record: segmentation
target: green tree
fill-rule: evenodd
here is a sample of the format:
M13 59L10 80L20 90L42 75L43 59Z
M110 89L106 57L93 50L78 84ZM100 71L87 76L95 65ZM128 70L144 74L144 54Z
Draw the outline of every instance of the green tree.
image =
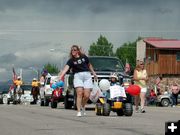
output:
M100 35L100 36L95 44L95 42L94 42L91 44L88 52L90 56L111 56L115 55L113 53L113 47L112 43L109 43L105 36Z
M124 64L126 63L126 59L127 60L129 64L130 64L132 69L134 69L136 65L136 42L137 41L133 42L124 43L121 47L117 48L116 52L116 56L120 59L121 59Z
M48 63L44 65L44 70L45 68L48 72L48 73L52 74L56 74L59 73L59 70L57 66L55 65L57 64L52 64Z

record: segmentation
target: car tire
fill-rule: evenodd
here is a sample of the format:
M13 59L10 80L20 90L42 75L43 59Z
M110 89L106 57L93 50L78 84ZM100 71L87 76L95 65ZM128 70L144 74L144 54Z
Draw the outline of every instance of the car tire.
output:
M40 106L44 106L44 100L41 100L40 102Z
M77 110L77 95L75 90L74 93L74 100L73 104L74 110Z
M170 104L170 100L168 99L162 99L161 104L163 107L168 107Z
M72 101L68 101L68 96L67 94L64 98L64 108L67 109L71 109L73 105L73 102Z
M44 106L49 106L49 100L45 98L44 101Z

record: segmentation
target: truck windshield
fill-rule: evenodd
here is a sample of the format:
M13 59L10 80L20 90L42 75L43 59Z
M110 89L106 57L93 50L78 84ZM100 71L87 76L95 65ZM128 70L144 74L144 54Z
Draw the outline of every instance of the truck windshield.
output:
M122 67L124 67L122 63L118 58L108 57L89 57L90 62L92 65L95 71L108 71L117 72L121 72L125 69Z

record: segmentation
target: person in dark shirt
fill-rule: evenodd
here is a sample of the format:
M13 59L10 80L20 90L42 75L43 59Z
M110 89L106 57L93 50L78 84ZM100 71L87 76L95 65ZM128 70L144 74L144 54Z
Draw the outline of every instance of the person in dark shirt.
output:
M172 105L170 106L175 107L177 105L178 101L179 100L177 100L180 89L177 83L175 82L174 81L171 87L171 93Z
M85 115L85 106L87 102L89 99L90 94L90 90L93 88L93 84L90 71L91 71L94 76L95 79L97 79L96 73L95 72L92 66L89 61L89 58L83 53L81 51L80 47L76 45L73 45L71 48L70 57L66 64L64 68L60 73L60 80L62 80L63 76L70 70L73 72L74 76L73 85L74 83L74 88L76 89L77 97L77 116L79 117Z

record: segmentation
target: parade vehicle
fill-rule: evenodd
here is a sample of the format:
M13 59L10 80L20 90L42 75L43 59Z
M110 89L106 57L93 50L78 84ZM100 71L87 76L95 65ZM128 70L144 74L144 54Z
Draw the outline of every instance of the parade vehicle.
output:
M52 75L48 74L45 79L45 82L43 88L40 88L40 105L43 106L49 106L50 101L51 102L51 106L52 108L56 108L57 107L57 103L60 101L64 101L64 97L63 93L62 88L54 89L50 86L56 82L58 82L59 78L60 77L56 75Z
M133 112L133 108L132 105L131 100L128 99L127 95L128 95L125 91L125 89L131 84L128 82L123 83L127 85L116 85L110 86L110 82L108 80L104 79L102 79L99 83L99 87L100 87L103 93L102 96L100 96L96 104L95 109L96 115L98 115L109 116L111 111L116 112L118 116L124 116L122 115L128 116L132 116ZM110 94L107 94L108 93ZM111 96L108 96L109 95Z
M12 102L14 104L21 104L21 97L24 93L24 92L20 85L19 85L15 88L16 90L15 89L16 93L14 93L14 87L10 88L9 91L7 95L7 104L10 104Z
M58 101L59 102L63 102L64 100L63 91L63 87L64 83L61 81L57 82L56 82L52 84L51 85L52 90L53 89L51 97L51 108L57 108Z
M119 79L118 80L120 84L122 84L124 79L128 79L131 80L131 77L129 75L125 74L124 70L124 66L121 61L117 57L103 56L89 56L90 63L91 63L97 75L99 82L102 79L109 79L112 72L117 72L118 74ZM76 93L73 84L73 74L70 72L66 74L64 78L64 89L65 93L64 104L65 109L69 109L73 107L74 108L76 109ZM91 103L89 100L88 103ZM92 75L93 81L94 79Z

